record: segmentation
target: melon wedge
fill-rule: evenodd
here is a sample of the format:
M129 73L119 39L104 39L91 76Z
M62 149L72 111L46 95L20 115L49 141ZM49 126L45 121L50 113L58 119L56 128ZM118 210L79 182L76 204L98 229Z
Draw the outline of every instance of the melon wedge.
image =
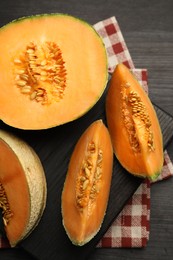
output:
M113 157L113 151L110 137L107 129L101 119L94 122L87 128L78 141L75 147L71 157L65 182L62 194L62 209L63 225L68 236L72 243L78 246L82 246L89 242L99 231L105 215L109 197L110 187L112 177Z
M3 218L5 226L6 235L12 247L16 246L19 242L28 236L33 230L39 222L43 213L46 203L47 192L46 181L42 165L38 157L32 148L22 140L15 136L0 129L0 206L3 210Z
M156 179L161 172L163 165L163 144L161 128L154 108L149 98L135 77L127 67L123 64L118 64L116 67L111 79L110 85L107 96L106 105L106 114L108 126L112 141L114 152L117 158L124 168L130 173L136 176L150 179L152 181Z

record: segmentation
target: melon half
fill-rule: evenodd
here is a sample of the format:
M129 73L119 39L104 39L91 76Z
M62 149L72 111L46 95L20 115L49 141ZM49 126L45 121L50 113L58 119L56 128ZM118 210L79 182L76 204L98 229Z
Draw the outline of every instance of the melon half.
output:
M45 129L60 125L78 118L91 109L101 96L106 86L108 76L107 67L107 57L105 47L101 38L92 26L82 20L72 16L64 14L45 14L21 18L13 21L0 29L0 58L0 119L10 126L22 129Z

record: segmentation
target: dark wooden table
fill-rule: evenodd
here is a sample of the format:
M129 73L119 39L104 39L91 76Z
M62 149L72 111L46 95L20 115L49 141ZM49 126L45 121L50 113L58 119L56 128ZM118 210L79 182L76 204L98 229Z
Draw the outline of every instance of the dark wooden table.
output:
M62 1L58 0L43 0L39 1L29 0L25 1L19 0L0 0L0 26L1 26L19 17L33 14L54 12L67 13L80 17L92 24L112 16L116 16L131 54L136 67L139 68L147 68L149 75L149 93L152 100L164 110L173 116L173 26L173 0L140 0L128 0L124 1L120 0L83 0L79 1L71 0ZM130 259L165 260L172 259L173 251L173 205L172 201L173 197L173 178L153 185L151 189L151 211L150 238L146 248L142 249L96 249L90 257L89 260L121 260ZM15 249L11 250L7 249L5 250L0 250L0 259L4 260L17 259L33 259L28 255L20 249ZM168 151L173 162L173 141L169 144Z

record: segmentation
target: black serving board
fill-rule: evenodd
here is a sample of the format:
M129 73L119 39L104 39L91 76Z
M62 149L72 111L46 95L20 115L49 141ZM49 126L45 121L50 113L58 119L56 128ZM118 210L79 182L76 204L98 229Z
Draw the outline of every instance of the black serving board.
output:
M73 246L66 234L62 225L61 206L61 196L63 185L65 179L69 161L71 155L74 147L79 138L86 128L94 121L98 119L102 119L106 125L105 110L105 100L107 89L106 89L102 97L92 109L84 116L74 121L61 126L46 130L32 131L26 131L12 128L1 122L0 127L12 132L21 137L32 146L39 156L44 168L46 176L48 193L46 209L40 222L36 229L18 246L21 247L37 259L41 260L45 260L49 259L53 260L58 259L64 260L68 259L75 260L83 260L88 258L90 253L95 247L113 221L120 212L128 200L133 194L141 183L142 179L132 176L124 170L115 157L114 158L114 163L112 181L109 201L106 215L105 216L103 224L98 234L87 244L82 247ZM166 147L172 136L173 132L173 118L156 106L155 107L159 119L163 134L164 147Z

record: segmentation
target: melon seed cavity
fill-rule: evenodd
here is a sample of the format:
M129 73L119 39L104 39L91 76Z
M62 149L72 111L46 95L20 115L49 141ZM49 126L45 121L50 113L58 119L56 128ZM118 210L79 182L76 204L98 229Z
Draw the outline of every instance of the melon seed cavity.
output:
M80 171L77 178L76 185L76 202L77 206L82 213L84 208L88 207L88 210L90 210L92 205L96 199L97 196L100 190L100 185L102 174L102 169L103 153L101 149L101 148L96 147L96 145L92 140L88 145L87 149L87 153L82 163Z
M10 209L10 207L7 197L5 190L1 182L0 185L0 208L2 208L3 221L5 226L7 226L11 218L12 218L13 214Z
M136 153L140 152L141 150L139 139L136 128L135 119L136 118L139 120L141 129L142 128L144 128L146 140L146 143L149 151L154 151L154 146L153 133L151 127L151 121L147 110L145 106L137 92L130 90L130 85L131 84L127 83L126 84L122 84L122 89L121 93L122 101L122 114L123 120L127 133L128 133L129 141L133 151Z
M63 99L64 93L66 86L66 80L67 72L65 66L65 62L62 56L62 52L56 43L52 42L45 42L39 45L34 43L35 42L30 42L22 52L17 55L13 60L14 68L14 73L15 85L19 88L21 93L28 96L31 100L39 103L43 105L46 104L50 104L53 102L57 102Z

